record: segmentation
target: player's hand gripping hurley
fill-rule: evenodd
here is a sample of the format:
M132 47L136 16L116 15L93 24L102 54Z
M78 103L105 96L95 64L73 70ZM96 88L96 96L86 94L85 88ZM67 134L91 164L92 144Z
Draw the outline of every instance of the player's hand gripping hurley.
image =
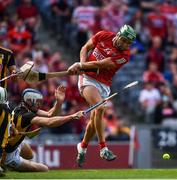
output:
M22 77L25 81L27 77L34 66L34 63L31 61L29 61L25 63L20 69L20 70L15 73L5 77L0 80L0 82L2 82L13 77L16 77L22 75Z
M1 82L13 77L18 77L22 79L28 83L28 84L32 84L40 82L39 78L39 74L41 74L37 71L31 69L34 67L34 62L32 61L27 61L20 69L19 71L4 78L0 80L0 82ZM44 73L45 75L45 79L42 80L45 80L56 77L61 77L66 76L71 74L67 71L61 71L59 72L52 72ZM97 69L81 69L80 73L82 74L84 72L97 72Z
M132 87L137 85L138 83L138 81L134 81L128 84L124 87L123 87L121 91L120 89L120 91L113 94L106 98L100 102L92 106L84 111L86 114L95 109L101 105L105 103L109 100L115 96L119 94L125 90Z

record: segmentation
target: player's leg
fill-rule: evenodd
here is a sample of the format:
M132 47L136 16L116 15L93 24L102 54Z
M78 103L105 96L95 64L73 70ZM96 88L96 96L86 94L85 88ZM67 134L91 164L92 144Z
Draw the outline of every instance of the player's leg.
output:
M23 143L21 146L20 156L23 158L28 160L33 159L33 152L31 148L27 143Z
M93 117L94 118L95 117L94 112L95 114L94 110L92 113L91 111L90 119L86 127L86 131L84 135L84 137L82 141L82 142L77 144L77 149L78 153L76 161L79 167L82 167L84 162L85 162L85 157L87 149L88 144L89 142L95 134L94 121Z
M98 107L100 108L95 109L94 113L94 117L92 117L93 121L94 121L94 125L98 138L99 142L101 142L105 141L104 132L104 124L102 120L102 119L104 112L104 107L102 106ZM93 86L86 86L83 91L83 95L89 105L92 106L97 103L103 100L102 99L102 98L97 88ZM86 140L89 133L89 128L93 127L91 126L89 126L86 131L85 136L85 138Z
M103 117L105 109L105 107L103 106L101 106L96 109L95 108L95 113L93 119L94 121L94 125L97 136L99 142L100 148L100 156L104 159L108 160L109 161L113 160L117 157L107 148L105 141L104 130L104 124ZM102 99L102 98L99 90L94 86L86 86L83 91L83 95L87 102L92 106L97 103L103 100ZM89 137L89 127L91 130L91 126L89 126L85 133L85 136L83 137Z
M47 166L41 163L37 163L32 161L23 159L21 162L21 163L16 169L17 171L24 172L47 172L49 170Z
M88 132L84 134L83 142L87 145L88 145L88 144L95 134L96 130L95 132L94 118L95 120L95 111L92 111L90 114L90 119L86 127L86 130L84 131Z
M23 159L20 155L20 148L17 149L11 153L7 153L5 163L5 167L6 167L11 170L15 171L32 172L44 172L48 171L48 167L46 165L39 163L34 162L29 160Z

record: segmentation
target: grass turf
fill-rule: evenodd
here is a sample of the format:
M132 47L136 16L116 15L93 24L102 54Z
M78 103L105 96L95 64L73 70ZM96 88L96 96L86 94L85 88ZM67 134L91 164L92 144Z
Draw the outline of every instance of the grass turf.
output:
M25 173L11 172L7 172L5 177L2 178L19 179L156 179L169 179L169 178L173 179L177 178L177 170L175 169L149 169L143 170L145 169L138 170L134 169L130 170L118 169L112 169L108 170L109 169L105 170L52 170L46 173Z

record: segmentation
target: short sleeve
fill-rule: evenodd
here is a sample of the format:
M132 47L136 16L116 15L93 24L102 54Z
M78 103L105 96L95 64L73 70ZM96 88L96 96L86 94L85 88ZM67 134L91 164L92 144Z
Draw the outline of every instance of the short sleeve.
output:
M96 44L104 38L106 37L108 32L104 31L99 31L99 32L95 34L92 38L93 43L96 47Z

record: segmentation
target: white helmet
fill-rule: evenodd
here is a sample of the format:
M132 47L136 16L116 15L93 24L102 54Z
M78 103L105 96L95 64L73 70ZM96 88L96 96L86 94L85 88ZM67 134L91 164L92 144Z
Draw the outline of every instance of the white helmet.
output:
M29 105L32 106L36 106L37 103L43 99L43 95L37 90L30 88L28 88L24 90L22 94L22 98L23 102L24 102ZM30 105L29 103L30 100Z
M5 103L7 100L7 92L5 88L1 87L0 88L0 104Z

